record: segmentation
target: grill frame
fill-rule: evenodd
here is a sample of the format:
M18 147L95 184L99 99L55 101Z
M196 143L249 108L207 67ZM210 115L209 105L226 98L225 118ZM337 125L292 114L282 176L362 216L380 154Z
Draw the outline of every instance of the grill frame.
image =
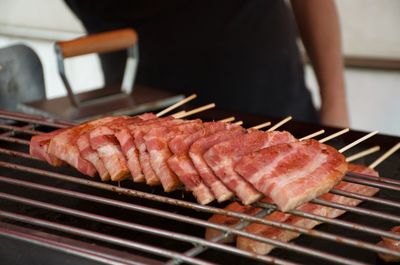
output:
M342 264L365 264L347 258L298 245L291 243L282 243L252 235L242 231L248 222L253 221L299 232L317 238L323 238L342 243L388 254L392 254L400 256L400 252L391 251L368 243L330 233L322 232L317 228L309 230L291 226L286 224L271 222L259 218L276 209L274 205L263 203L256 203L256 206L266 209L257 217L227 211L211 206L203 206L196 203L180 199L176 199L145 192L119 187L113 184L106 184L71 173L64 174L45 169L38 169L21 165L21 159L40 163L44 163L32 157L27 153L12 149L3 148L2 143L7 143L12 146L19 145L25 146L30 143L27 139L19 138L20 135L35 135L41 132L35 129L44 126L51 127L55 129L67 127L73 123L46 120L28 115L0 111L0 119L8 120L7 124L0 124L0 129L4 131L0 135L0 154L10 157L15 157L18 163L5 162L0 160L0 169L6 169L19 172L32 173L44 177L56 179L81 185L93 187L143 199L194 210L199 212L224 214L230 216L237 217L243 220L235 229L215 225L201 219L192 219L182 215L178 216L169 214L165 212L161 214L160 218L175 218L180 221L196 223L196 225L224 229L227 235L232 233L272 244L279 244L280 248L303 252L320 257L322 261L336 261ZM197 258L190 258L196 256L205 251L204 244L209 248L216 248L237 255L260 261L281 264L295 264L273 256L259 256L217 243L217 239L213 242L207 242L200 238L187 238L194 246L183 252L169 253L169 264L176 264L184 261L196 264L208 264ZM399 235L379 229L344 221L340 218L332 220L294 210L290 213L326 222L331 224L353 229L378 236L384 236L400 240ZM346 181L375 186L385 190L400 191L400 181L389 178L383 178L378 181L370 179L365 175L351 173L345 176ZM346 210L358 214L371 216L374 212L359 206L355 207L346 207L315 198L314 203ZM19 179L13 180L8 176L0 175L0 185L5 183L37 189L39 185L34 182L30 185ZM0 210L0 216L24 222L33 223L41 221ZM372 197L370 202L399 208L397 201ZM375 217L384 218L390 221L399 222L400 217L396 215L377 212ZM0 192L0 199L19 201L24 199ZM362 199L366 199L350 193L333 190L332 193ZM159 235L169 231L159 231L153 227L150 233L159 232ZM44 204L39 201L36 207L43 208ZM88 195L83 194L80 199L88 199ZM173 232L170 237L182 236ZM48 188L47 192L54 192L54 188ZM105 198L96 202L105 203ZM149 210L141 209L140 211L149 213ZM23 205L29 202L25 199ZM119 208L122 203L117 203ZM154 249L153 254L158 252ZM60 223L58 228L62 229ZM135 212L140 208L136 207ZM40 187L45 191L45 187ZM152 214L157 214L154 210ZM0 234L5 234L1 230ZM150 251L151 247L146 249Z

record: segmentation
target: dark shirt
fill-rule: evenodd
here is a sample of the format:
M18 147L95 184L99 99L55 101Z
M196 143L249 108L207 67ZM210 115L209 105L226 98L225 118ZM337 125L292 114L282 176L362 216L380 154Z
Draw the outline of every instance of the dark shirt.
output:
M179 93L189 94L195 92L199 94L199 103L215 102L220 108L279 117L291 115L300 120L317 121L317 114L312 104L310 94L304 85L303 68L296 43L296 26L290 11L282 0L210 0L194 1L172 0L142 0L86 1L65 0L82 21L89 33L99 32L118 28L133 27L139 34L140 59L137 77L137 83L164 89ZM119 81L124 64L115 61L124 62L125 53L105 55L101 58L107 82Z

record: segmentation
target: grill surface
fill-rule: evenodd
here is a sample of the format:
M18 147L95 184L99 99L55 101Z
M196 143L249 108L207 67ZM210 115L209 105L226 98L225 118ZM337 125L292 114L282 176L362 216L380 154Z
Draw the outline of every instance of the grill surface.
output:
M378 187L382 190L374 197L365 197L352 193L333 189L331 193L364 200L358 207L351 207L318 199L311 201L316 204L347 210L346 214L335 220L295 210L290 213L325 222L314 229L309 230L277 222L265 221L262 217L275 210L274 205L263 203L255 204L264 209L256 217L223 210L224 204L198 205L190 194L179 191L167 194L159 187L151 187L126 181L117 184L102 183L96 179L91 179L68 167L55 168L30 156L28 152L30 136L70 125L69 123L44 120L31 116L0 111L0 241L0 255L9 263L27 263L14 257L16 253L24 252L31 264L53 264L62 261L66 264L116 264L157 264L161 263L176 264L181 263L204 264L216 263L231 264L267 263L286 264L378 264L382 263L377 256L378 252L400 256L399 252L376 246L381 236L400 240L400 235L388 232L391 227L400 224L400 181L394 177L400 176L399 153L395 154L377 168L382 177L379 182L364 175L349 173L344 177L346 181ZM295 231L303 234L297 239L286 243L246 233L242 229L250 222L257 222ZM218 242L229 234L241 235L277 246L268 256L256 255ZM236 227L231 228L207 222L208 217L216 213L237 217L243 220ZM224 231L224 235L211 241L204 240L204 230L207 226ZM332 143L344 145L341 141ZM392 141L399 139L386 137ZM367 158L364 163L373 158Z

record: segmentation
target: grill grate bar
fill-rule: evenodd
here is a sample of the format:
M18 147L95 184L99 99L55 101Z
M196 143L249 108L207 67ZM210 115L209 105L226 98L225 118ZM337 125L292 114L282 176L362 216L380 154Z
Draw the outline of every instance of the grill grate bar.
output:
M328 192L334 194L348 197L361 200L364 201L373 202L375 203L393 207L398 208L400 208L400 203L396 201L389 200L375 197L373 197L362 195L355 193L342 190L333 188Z
M400 191L400 186L383 183L379 181L363 179L354 177L346 176L344 176L343 180L359 184L366 185L374 187L387 189L389 190Z
M383 236L391 239L400 240L400 234L390 232L383 230L370 227L347 221L334 218L330 218L298 210L292 210L288 212L288 213L303 217L309 219L316 220L325 223L339 226L368 233L379 236ZM263 208L276 209L276 205L260 202L254 204L258 207Z
M103 216L69 208L25 198L0 192L0 198L14 201L23 204L38 207L57 212L91 220L132 230L138 231L172 239L178 240L189 243L196 244L225 251L234 254L239 254L246 257L266 262L275 262L276 264L289 265L293 265L293 263L279 260L279 259L261 255L255 255L245 251L242 251L232 247L213 243L209 241L180 233L172 232L152 227L136 224L134 224L116 219ZM184 261L186 260L181 260L181 257L177 257L178 260Z
M28 129L34 129L35 126L32 124L28 124L21 127L17 127L19 128ZM14 132L12 131L6 131L8 132L1 133L0 136L10 136L14 135Z
M400 217L390 214L383 213L378 211L371 210L358 207L349 206L331 202L324 200L319 199L315 199L310 202L316 203L321 205L335 208L347 211L347 212L351 212L361 214L372 217L381 218L379 219L384 219L399 223L400 221Z
M126 203L92 195L66 190L56 188L13 179L6 178L0 176L0 181L38 189L74 197L82 199L119 207L144 213L155 215L159 217L166 218L197 225L204 227L216 229L225 232L225 234L233 234L246 237L273 245L276 245L282 248L292 250L322 258L326 258L325 253L287 243L254 235L240 230L190 217L172 213L161 210L156 210L152 208ZM221 214L229 215L247 220L247 222L252 221L259 221L263 222L263 220L252 216L223 210L216 208L212 208L213 212L221 212ZM329 260L334 261L338 260L344 264L353 264L351 260L347 260L337 256L334 256ZM274 222L276 227L282 224ZM183 200L178 202L186 203Z
M0 140L12 143L16 143L24 145L29 145L30 143L30 141L16 138L12 137L4 136L0 136Z
M192 264L205 265L209 265L213 263L211 263L202 261L191 257L187 257L183 255L176 252L150 246L150 245L143 244L128 240L108 235L103 234L93 231L77 228L70 226L60 224L40 219L0 210L0 216L5 218L46 228L68 233L93 239L134 249L142 251L156 255L165 257L170 258L178 258L183 260Z
M354 172L349 172L346 174L350 177L355 178L359 178L360 180L364 179L368 180L374 180L375 182L379 182L396 185L400 186L400 182L399 180L387 178L381 177L378 178L373 176L362 174L361 174Z
M188 256L195 256L200 254L206 250L207 250L207 248L202 246L197 246L185 252L184 254ZM231 234L229 232L227 233L223 233L219 236L217 236L211 239L211 241L216 243L221 241ZM249 226L249 222L247 221L241 220L240 223L231 228L235 229L240 230L244 229L248 224ZM271 211L270 209L263 209L263 210L257 213L254 217L261 218L272 212ZM180 261L176 260L172 260L168 262L167 261L166 265L175 265L180 264Z
M119 187L94 181L80 179L57 173L53 173L37 169L8 163L4 162L0 162L0 166L21 170L43 175L90 186L92 186L128 195L157 201L179 206L216 214L221 214L238 218L253 222L269 225L283 229L289 230L304 234L350 245L361 248L364 248L380 252L381 251L387 251L387 248L381 248L371 244L335 235L314 230L310 230L282 223L257 218L247 215L228 211L221 209L197 204L179 200L138 191ZM297 246L288 243L284 243L257 236L252 236L252 234L240 231L232 230L233 233L267 243L288 249L297 248ZM337 257L332 258L324 253L322 257L333 261L337 261ZM310 254L310 249L300 252ZM394 255L400 256L400 252L396 252ZM322 255L318 251L315 255Z
M77 124L71 122L58 120L52 120L50 119L46 120L42 118L38 118L38 117L26 114L10 112L6 111L0 110L0 118L11 120L24 122L41 125L53 127L58 128L64 128L70 126L76 125Z
M45 238L30 234L5 228L8 225L5 223L0 223L0 235L20 240L45 247L47 248L54 249L60 252L69 254L73 253L75 255L99 262L103 264L110 265L125 265L129 264L134 265L145 264L134 261L130 261L120 257L112 256L106 253L98 252L91 250L85 249L81 247L52 240L45 239Z
M33 129L29 129L17 126L2 124L0 124L0 129L2 129L9 130L11 134L12 133L17 132L21 132L26 134L35 135L43 134L44 133Z
M19 157L31 159L39 161L46 162L42 160L27 153L16 151L5 149L0 147L0 153L6 154L10 156L14 156Z

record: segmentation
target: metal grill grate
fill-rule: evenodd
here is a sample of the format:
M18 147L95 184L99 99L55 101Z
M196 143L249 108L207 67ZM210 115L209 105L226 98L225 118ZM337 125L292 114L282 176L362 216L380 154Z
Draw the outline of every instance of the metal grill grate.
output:
M377 252L400 257L400 252L375 245L381 236L400 240L400 235L388 231L382 227L390 227L400 223L399 202L400 181L389 178L376 179L366 175L349 173L344 177L346 181L380 188L383 192L374 198L332 188L331 193L365 201L361 206L353 207L318 199L313 200L312 203L344 210L350 213L351 218L332 219L296 210L289 211L291 214L319 221L327 224L324 228L306 229L291 225L267 220L261 218L275 210L274 204L258 203L254 205L264 209L254 216L223 210L222 205L214 204L205 206L195 203L192 197L179 191L166 195L158 188L152 188L126 181L114 185L100 182L95 179L89 179L70 168L54 168L28 154L28 148L30 136L72 125L68 123L44 120L31 116L0 111L0 234L5 236L27 241L31 239L26 231L22 233L14 229L6 229L6 224L10 224L44 232L50 236L36 238L36 244L81 256L101 263L126 264L133 264L138 255L154 262L202 264L219 263L236 264L254 262L285 264L310 264L308 260L322 264L332 263L345 264L365 264L365 258L358 259L355 255L342 254L328 246L348 249L353 252L360 251L369 257L375 257ZM287 243L249 233L243 230L251 221L297 232L304 235L302 239ZM246 237L276 246L278 249L266 256L258 255L219 243L230 234ZM242 221L233 228L208 222L207 218L213 214L220 214L238 218ZM78 242L95 242L100 248L93 251L83 247L78 248L70 243L61 243L50 239L53 234L62 237L72 238ZM203 238L205 228L219 229L225 233L209 242ZM121 258L120 254L111 254L99 249L103 247L135 254ZM374 258L368 263L376 263ZM372 218L372 222L363 222Z

